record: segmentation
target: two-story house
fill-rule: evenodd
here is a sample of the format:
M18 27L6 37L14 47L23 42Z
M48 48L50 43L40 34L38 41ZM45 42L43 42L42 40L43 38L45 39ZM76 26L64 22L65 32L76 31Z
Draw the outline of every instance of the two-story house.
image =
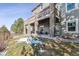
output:
M32 10L33 16L31 17L26 21L25 21L24 25L25 23L24 28L25 28L24 31L25 34L34 35L40 36L41 37L45 37L49 38L55 36L59 36L60 34L61 29L60 31L61 27L61 23L60 25L61 20L60 15L60 11L61 7L60 9L61 4L51 3L41 3L39 4Z

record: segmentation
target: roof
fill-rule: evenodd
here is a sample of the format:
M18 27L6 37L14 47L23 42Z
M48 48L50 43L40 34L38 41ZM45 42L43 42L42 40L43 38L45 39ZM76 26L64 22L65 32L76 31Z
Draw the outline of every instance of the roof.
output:
M31 22L36 20L34 18L36 17L32 16L31 17L26 20L25 19L25 24L29 24Z
M38 8L41 4L40 2L32 11L33 12L36 8L37 10L37 6Z

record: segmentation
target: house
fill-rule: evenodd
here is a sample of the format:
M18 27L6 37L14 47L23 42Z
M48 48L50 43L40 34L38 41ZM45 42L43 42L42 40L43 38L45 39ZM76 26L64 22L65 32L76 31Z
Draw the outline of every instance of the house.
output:
M60 10L59 11L60 7L61 4L51 3L41 3L39 4L32 10L33 16L29 18L29 19L24 22L24 34L31 35L33 35L43 37L47 37L48 38L56 36L60 36L60 28L61 30L60 21L61 21L59 12Z
M26 34L39 36L42 37L49 38L57 36L60 36L67 33L72 34L79 34L79 4L77 3L41 3L37 5L32 11L33 14L32 17L31 17L23 23L25 24L24 26L25 30L24 28L24 33Z

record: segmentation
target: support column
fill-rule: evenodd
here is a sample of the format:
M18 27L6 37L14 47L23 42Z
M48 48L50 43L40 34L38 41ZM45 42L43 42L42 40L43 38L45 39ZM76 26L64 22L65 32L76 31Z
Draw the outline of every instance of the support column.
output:
M54 18L53 20L54 15L53 14L50 18L50 36L53 37L54 37L54 27L55 29L54 25L55 27L54 22Z
M26 33L26 28L24 23L24 36Z
M55 28L54 25L55 27L55 20L54 22L55 18L54 15L55 17L54 11L54 7L55 7L54 3L50 3L50 37L54 37L55 30L54 32Z
M78 34L78 19L76 19L76 31Z
M35 21L35 35L37 36L38 35L37 30L38 32L38 21Z
M27 32L28 36L31 36L31 26L32 25L28 24Z

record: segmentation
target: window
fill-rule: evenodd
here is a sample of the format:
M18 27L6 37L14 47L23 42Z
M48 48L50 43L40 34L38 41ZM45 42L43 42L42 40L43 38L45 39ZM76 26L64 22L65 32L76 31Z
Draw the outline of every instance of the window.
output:
M71 22L73 23L69 22L68 25L68 31L76 31L76 22Z
M67 10L71 10L75 8L75 3L67 3Z

